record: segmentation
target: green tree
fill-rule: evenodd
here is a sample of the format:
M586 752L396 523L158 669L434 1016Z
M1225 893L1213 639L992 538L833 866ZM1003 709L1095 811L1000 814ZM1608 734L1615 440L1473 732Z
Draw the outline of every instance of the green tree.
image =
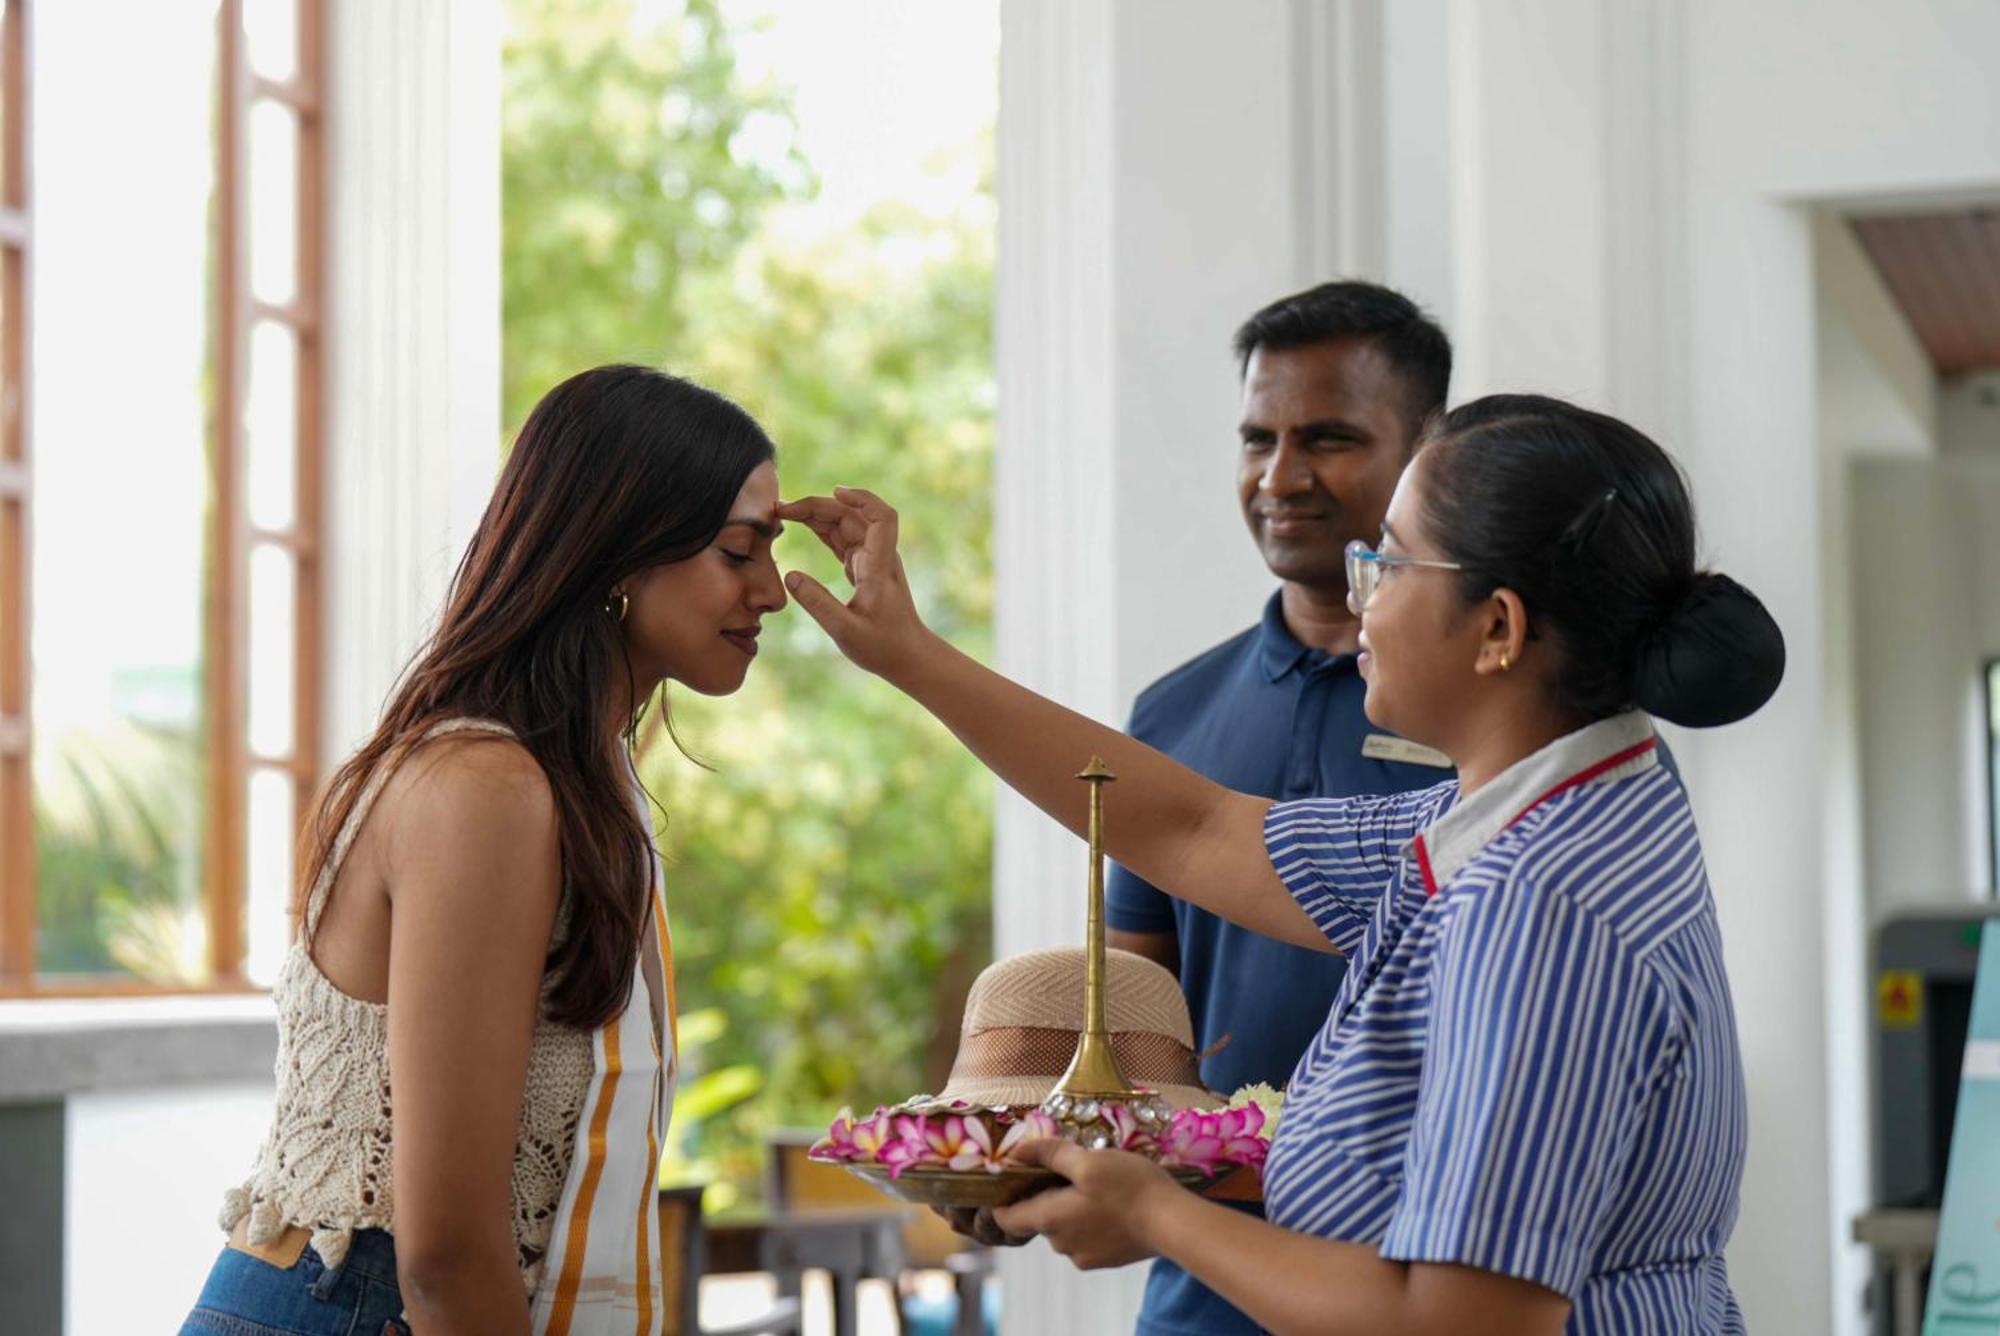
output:
M795 157L780 170L758 165L739 141L745 134L783 135L792 121L782 98L742 87L718 0L689 0L675 22L644 22L630 0L508 0L502 79L504 421L511 433L543 392L575 370L619 358L664 364L685 344L688 308L681 291L691 278L728 270L770 203L811 187L810 177Z
M517 424L538 393L578 367L616 358L662 364L736 397L772 432L788 496L854 483L876 488L899 504L923 607L939 629L976 654L991 649L990 509L993 407L991 223L881 205L853 228L793 250L766 223L773 209L813 189L809 167L792 156L777 170L749 165L725 149L744 125L790 115L781 95L742 88L714 5L688 5L696 31L633 30L630 7L603 0L516 0L507 55L505 245L507 419ZM709 1115L679 1141L686 1154L744 1186L757 1182L759 1137L774 1126L820 1123L839 1103L885 1100L940 1084L956 1043L957 1003L989 953L990 781L953 740L906 700L847 666L801 613L775 618L745 690L725 701L673 696L675 728L707 770L655 737L641 772L661 804L681 1002L704 1014L690 1070L719 1078L681 1109ZM797 528L781 541L780 560L837 581L837 567ZM990 136L963 149L990 168Z

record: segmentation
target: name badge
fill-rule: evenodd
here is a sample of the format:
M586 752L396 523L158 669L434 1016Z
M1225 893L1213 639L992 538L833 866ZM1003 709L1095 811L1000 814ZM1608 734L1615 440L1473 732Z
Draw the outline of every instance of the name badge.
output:
M1365 738L1361 751L1365 758L1398 762L1445 769L1453 768L1453 762L1444 753L1403 738L1382 734L1370 734Z

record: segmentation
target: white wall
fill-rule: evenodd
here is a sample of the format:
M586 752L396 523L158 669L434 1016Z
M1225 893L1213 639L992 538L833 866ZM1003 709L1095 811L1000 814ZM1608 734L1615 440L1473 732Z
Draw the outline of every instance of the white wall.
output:
M1927 462L1935 452L1935 379L1926 356L1843 217L1823 211L1812 218L1822 533L1831 536L1820 554L1825 617L1822 625L1821 770L1822 838L1820 842L1826 1015L1828 1191L1835 1309L1853 1318L1853 1298L1866 1283L1867 1260L1844 1240L1843 1221L1871 1202L1869 1158L1873 1132L1868 1063L1857 1058L1868 1051L1867 960L1877 884L1868 872L1868 850L1882 838L1870 825L1881 813L1866 802L1864 769L1888 758L1869 755L1866 740L1880 674L1861 661L1865 653L1882 654L1887 638L1862 604L1862 581L1878 582L1854 519L1871 513L1870 489L1856 479L1858 461Z
M1867 1060L1871 997L1866 986L1869 918L1864 862L1866 838L1859 717L1858 615L1850 545L1833 541L1819 555L1828 602L1820 649L1824 673L1820 710L1822 823L1817 853L1822 876L1820 932L1825 973L1826 1117L1828 1218L1824 1221L1835 1307L1849 1312L1848 1328L1860 1319L1853 1298L1868 1284L1869 1261L1846 1242L1845 1219L1871 1202L1869 1170L1873 1128ZM1854 504L1852 470L1823 443L1819 493L1821 529L1832 534L1847 533Z
M1984 737L1980 664L2000 646L1989 639L1984 591L2000 580L2000 568L1983 562L1996 555L1980 537L2000 501L2000 462L1948 459L1860 463L1855 466L1851 543L1856 583L1869 903L1873 920L1900 911L1980 897L1985 887Z
M1382 51L1382 125L1384 176L1380 191L1385 241L1382 266L1377 278L1414 299L1448 330L1457 328L1454 292L1451 103L1445 92L1445 75L1450 57L1451 0L1396 0L1385 6Z
M271 1082L78 1095L67 1102L65 1125L65 1336L121 1336L125 1333L175 1331L191 1309L225 1238L217 1222L224 1190L245 1180L269 1123L273 1094Z
M1246 532L1235 493L1239 385L1229 342L1237 325L1261 304L1303 285L1298 259L1316 241L1297 237L1287 184L1295 179L1288 66L1293 31L1282 5L1268 5L1219 30L1198 18L1208 8L1194 0L1127 0L1114 8L1111 217L1110 318L1111 474L1099 523L1110 525L1116 594L1097 613L1107 621L1116 719L1144 685L1186 658L1254 622L1272 583ZM1227 107L1202 92L1216 81L1230 89Z
M1846 457L1929 457L1940 449L1938 377L1928 356L1877 269L1860 244L1846 215L1820 210L1812 219L1822 449Z
M1956 375L1949 379L1938 396L1938 427L1940 448L1944 453L2000 459L2000 369Z
M1976 403L1953 403L1965 387L1946 387L1941 435L1946 458L1954 464L1962 461L1982 479L1991 479L1994 467L2000 464L2000 389L1991 390L1981 385ZM1988 487L1967 502L1975 554L1973 586L1981 645L1986 652L2000 656L2000 524L1994 523L1997 499ZM1988 381L2000 381L2000 377L1988 377Z

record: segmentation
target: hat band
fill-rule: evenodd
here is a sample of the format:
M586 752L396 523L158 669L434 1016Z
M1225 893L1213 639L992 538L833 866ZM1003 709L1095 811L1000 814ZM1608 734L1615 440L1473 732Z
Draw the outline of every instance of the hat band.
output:
M1071 1029L1032 1027L996 1027L962 1037L947 1089L963 1081L1015 1077L1059 1077L1066 1071L1077 1050L1079 1033ZM1125 1078L1137 1085L1156 1089L1168 1085L1203 1089L1194 1050L1167 1035L1141 1031L1122 1031L1109 1034L1113 1054Z

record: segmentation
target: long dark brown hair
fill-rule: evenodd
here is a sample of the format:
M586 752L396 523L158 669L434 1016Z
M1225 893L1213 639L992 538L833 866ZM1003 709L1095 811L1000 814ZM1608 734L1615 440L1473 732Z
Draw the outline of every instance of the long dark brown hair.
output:
M650 834L636 809L623 762L607 733L616 674L632 672L610 589L643 568L689 559L713 543L749 473L776 454L764 431L736 404L691 382L645 367L612 364L577 374L551 390L529 414L454 579L436 630L400 679L371 738L333 774L320 798L297 885L302 898L314 886L370 777L400 763L436 723L459 716L507 724L541 766L556 800L569 929L549 955L548 1018L590 1028L617 1014L629 991L650 892Z

